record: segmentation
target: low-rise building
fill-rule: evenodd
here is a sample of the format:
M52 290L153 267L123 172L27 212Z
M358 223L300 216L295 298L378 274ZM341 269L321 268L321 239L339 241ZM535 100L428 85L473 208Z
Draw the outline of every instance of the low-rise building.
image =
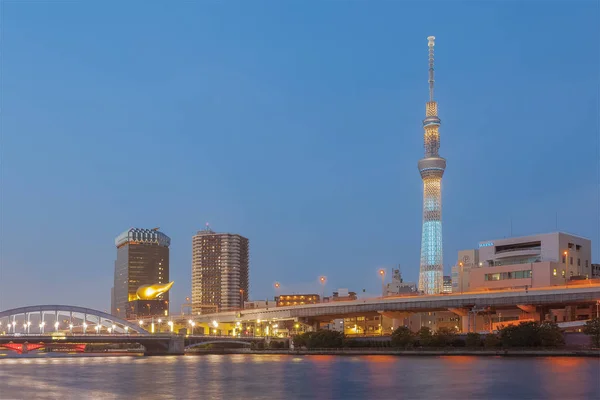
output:
M600 278L600 264L592 264L591 267L591 278Z
M303 305L312 304L316 304L320 303L320 296L316 294L287 294L285 295L275 296L276 307L288 306Z
M561 232L553 233L495 240L491 241L480 242L477 250L459 252L459 261L453 269L453 289L462 292L484 290L494 290L544 287L564 284L579 279L592 278L591 251L591 240Z
M269 303L268 300L262 301L264 300L257 300L253 301L245 301L244 304L244 309L261 309L268 308Z
M405 294L417 294L417 285L413 282L404 282L401 274L400 269L393 269L392 274L392 282L386 285L385 295L388 296L398 295Z
M356 292L349 291L348 289L338 289L338 291L337 292L333 292L333 294L330 301L349 301L356 300L357 296Z
M450 276L443 276L443 288L442 293L444 294L448 294L452 293L452 277Z

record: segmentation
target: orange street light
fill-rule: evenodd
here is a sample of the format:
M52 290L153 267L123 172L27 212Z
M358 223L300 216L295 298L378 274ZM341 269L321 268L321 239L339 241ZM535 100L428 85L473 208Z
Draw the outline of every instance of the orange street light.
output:
M322 290L321 302L324 302L324 294L325 286L327 278L324 276L320 276L319 279L319 281L323 287Z
M382 296L385 297L385 269L379 269L379 275L381 276L382 282Z
M278 289L280 288L280 284L279 282L275 282L274 287L276 288L274 289Z

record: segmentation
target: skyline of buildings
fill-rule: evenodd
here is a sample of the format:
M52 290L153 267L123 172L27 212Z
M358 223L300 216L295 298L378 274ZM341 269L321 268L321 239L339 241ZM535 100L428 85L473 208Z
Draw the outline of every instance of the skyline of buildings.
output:
M426 104L426 117L423 121L425 157L418 161L418 167L423 183L423 219L419 276L419 291L429 294L436 294L443 292L443 251L442 228L442 198L441 187L442 179L446 166L446 160L439 156L440 139L439 134L440 119L438 118L437 103L434 99L434 54L435 36L428 36L429 56L429 100Z
M205 230L197 232L192 239L192 256L191 289L192 313L196 315L218 311L238 310L243 308L244 304L249 298L249 240L239 234L223 233L214 233L207 224Z
M435 37L428 36L429 60L429 99L426 103L426 117L423 121L425 157L418 161L418 166L423 185L423 219L419 270L418 291L427 294L449 293L453 289L468 290L472 285L469 277L465 282L465 273L479 266L478 262L462 265L460 275L452 267L452 276L444 276L443 253L441 184L447 161L438 154L440 145L438 107L434 97L434 55ZM206 229L193 236L192 245L192 309L194 314L239 309L249 300L249 252L248 239L240 235L212 232L207 225ZM115 283L111 295L111 310L123 308L123 289L119 288L117 276L117 264L115 264ZM392 276L392 288L389 283L383 294L412 290L409 284L403 284L401 277ZM127 304L127 308L136 314L141 312L134 304ZM466 259L478 259L478 255L474 252L469 255L463 254ZM136 302L132 295L129 287L128 302ZM161 296L168 306L168 292ZM130 285L138 284L140 279L132 279ZM592 268L590 255L588 264ZM492 276L496 274L490 273L484 277ZM528 271L529 279L533 272ZM137 267L133 267L134 275Z

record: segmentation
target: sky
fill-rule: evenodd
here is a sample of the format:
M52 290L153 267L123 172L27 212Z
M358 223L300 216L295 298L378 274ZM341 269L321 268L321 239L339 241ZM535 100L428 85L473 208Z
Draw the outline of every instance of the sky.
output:
M448 160L443 182L444 266L448 275L460 249L475 248L479 241L562 230L592 239L594 262L600 262L600 56L600 7L598 1L438 1L143 1L1 1L0 238L0 309L39 304L69 304L109 311L117 235L131 227L159 228L172 238L170 258L172 313L191 292L191 237L208 222L214 231L238 233L251 239L250 299L265 299L274 296L273 282L280 282L282 291L318 291L318 276L327 276L327 292L344 288L371 295L380 293L379 269L400 266L406 281L418 278L422 215L422 185L416 163L424 155L422 122L428 95L427 36L436 35L436 97L442 122L440 155Z

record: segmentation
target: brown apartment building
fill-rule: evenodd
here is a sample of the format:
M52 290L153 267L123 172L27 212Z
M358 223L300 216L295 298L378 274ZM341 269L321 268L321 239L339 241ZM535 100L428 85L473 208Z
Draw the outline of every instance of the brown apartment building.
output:
M198 232L192 240L192 311L194 315L225 311L239 310L243 308L244 302L248 301L249 279L249 240L239 234L221 233L215 233L208 227L204 230Z

